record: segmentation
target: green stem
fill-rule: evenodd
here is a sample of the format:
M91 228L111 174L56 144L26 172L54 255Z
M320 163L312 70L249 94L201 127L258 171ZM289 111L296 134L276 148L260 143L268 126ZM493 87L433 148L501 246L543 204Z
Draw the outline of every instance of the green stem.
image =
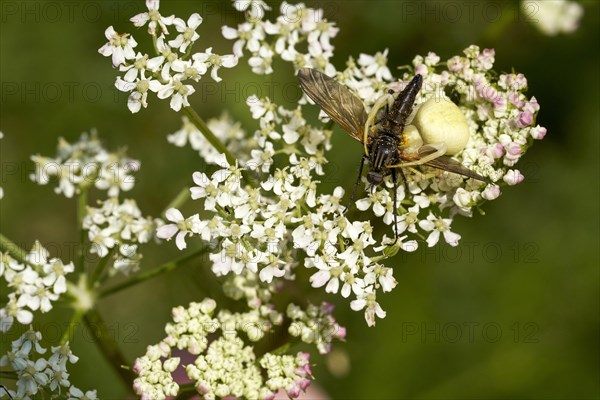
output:
M0 376L7 379L17 380L18 378L17 373L13 371L0 371Z
M83 228L83 220L86 214L87 200L87 188L84 188L79 195L77 203L77 224L79 231L79 265L80 271L85 272L85 246L86 240L85 231Z
M236 165L236 160L223 143L218 139L199 115L195 111L191 106L184 106L181 110L204 136L217 151L225 155L227 161L231 166ZM257 189L257 183L248 175L246 170L242 170L242 175L247 183Z
M62 345L69 341L72 334L75 330L77 326L80 322L83 317L84 313L84 311L80 309L75 309L68 326L63 335L61 338L60 343Z
M19 262L23 264L28 264L26 257L28 252L21 248L13 242L4 236L5 235L0 234L0 249L5 252L6 252L12 257Z
M89 279L88 284L88 288L93 288L99 281L113 253L114 249L110 249L108 253L105 257L100 260L96 268L93 272L91 279Z
M110 364L130 392L132 392L132 387L135 374L128 368L129 362L122 353L113 337L111 335L103 319L100 314L96 309L92 308L87 311L83 318L86 325L93 337L95 343L105 358Z
M213 147L219 152L224 154L227 160L230 165L235 165L236 160L221 141L217 138L198 114L190 106L186 106L182 108L183 112L190 120L201 132Z
M166 211L170 209L171 208L178 208L182 206L190 197L190 191L188 187L184 187L177 195L165 208L162 212L161 215L165 216L166 215Z
M175 400L183 400L188 399L198 394L198 392L194 384L190 383L186 383L188 384L183 384L179 386L179 392L178 394L175 398Z
M200 255L205 253L210 249L206 246L197 250L174 261L168 262L154 269L141 273L122 283L100 291L99 298L102 298L113 294L147 280L173 270L184 264L186 262Z

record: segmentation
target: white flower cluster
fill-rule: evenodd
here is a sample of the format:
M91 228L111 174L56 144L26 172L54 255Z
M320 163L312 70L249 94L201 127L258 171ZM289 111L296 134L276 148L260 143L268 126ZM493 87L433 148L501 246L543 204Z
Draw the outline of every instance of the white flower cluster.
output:
M273 70L272 65L275 56L292 63L296 70L303 67L313 67L331 74L336 70L330 62L334 48L329 39L336 36L339 30L334 23L328 22L323 15L323 10L306 7L303 3L291 4L284 1L280 7L280 14L275 21L263 20L264 10L269 8L262 2L246 1L246 7L240 7L240 0L234 0L235 6L239 11L246 11L246 22L239 24L237 28L223 26L222 33L225 38L234 40L233 51L235 56L242 57L245 49L251 53L248 62L255 74L271 74Z
M317 190L330 145L331 131L312 126L304 119L302 106L292 110L277 106L268 99L251 97L248 101L253 117L259 120L260 127L249 141L256 146L242 167L229 165L224 156L213 160L222 168L209 176L197 171L193 177L197 186L190 189L192 199L205 199L202 209L215 214L203 221L198 214L185 218L178 210L170 209L167 217L172 223L160 229L157 236L167 239L176 235L178 248L185 248L185 236L198 235L204 240L220 242L220 252L210 254L216 275L239 274L246 270L257 273L263 282L270 282L275 278L294 279L293 269L300 265L318 270L309 278L313 287L324 287L328 293L341 293L342 297L356 296L350 306L355 310L364 310L368 325L374 325L376 316L382 318L386 315L377 302L377 291L389 292L397 285L391 270L378 262L399 250L414 251L423 238L431 248L442 238L452 246L457 246L461 236L451 230L452 219L458 214L470 216L474 208L501 195L499 185L489 185L454 174L425 167L405 169L410 193L401 185L396 189L399 202L397 231L402 235L391 251L388 247L393 241L393 227L377 241L370 221L352 221L342 214L342 188L336 188L332 194L320 194ZM465 57L456 56L442 64L435 53L413 59L414 72L424 76L423 88L417 99L417 107L434 96L446 96L445 91L452 91L469 124L470 138L465 149L454 157L474 171L495 181L513 185L523 181L523 175L513 167L533 141L544 137L546 129L534 123L539 107L535 98L527 99L523 93L527 82L521 74L504 74L496 77L492 72L495 52L471 46L465 50ZM337 76L363 100L368 111L375 101L391 87L397 90L414 74L406 72L403 81L384 81L391 75L384 52L373 56L361 55L357 64L350 60L346 69ZM384 184L355 203L361 212L370 209L388 225L394 224L394 205L391 177L387 177ZM254 188L240 181L243 168L260 176L260 188Z
M41 346L42 334L30 328L19 338L12 342L11 349L0 358L0 367L10 366L16 374L16 391L9 390L10 395L16 399L30 400L36 398L62 398L70 400L97 400L96 390L84 392L72 385L69 380L69 374L67 368L67 362L73 364L79 360L71 351L68 343L51 348L49 354L45 356L47 349Z
M584 13L584 9L582 5L575 1L563 0L521 0L521 11L524 17L533 24L544 34L548 36L554 36L560 33L570 34L574 32L578 29L580 20Z
M146 243L152 239L157 227L163 224L161 220L143 216L135 201L131 199L127 199L120 203L117 198L110 198L101 203L100 207L87 207L86 215L83 220L83 228L88 231L88 235L91 245L91 252L102 258L106 257L111 249L115 249L113 268L112 272L121 272L127 275L138 270L142 255L137 252L139 244Z
M202 22L202 17L195 12L186 21L173 15L165 17L159 13L160 0L146 0L148 11L132 17L131 21L136 28L148 25L148 32L151 36L154 44L155 56L134 52L138 42L129 34L117 33L111 25L104 31L108 42L99 49L99 54L112 57L113 66L124 73L124 77L117 77L115 85L118 90L129 93L128 108L133 113L140 111L141 107L147 107L147 97L149 92L154 92L160 100L170 98L170 106L175 112L188 105L188 96L195 92L193 85L184 83L190 80L197 82L211 69L211 77L219 83L218 69L222 67L230 68L237 65L238 59L233 55L223 55L213 54L211 46L203 52L192 53L192 46L200 38L196 30ZM169 33L169 27L175 30L175 37Z
M232 273L239 275L247 271L257 274L262 282L270 283L276 278L294 279L293 270L300 265L317 270L310 279L314 287L326 286L326 291L349 297L352 293L357 297L352 309L364 310L369 324L374 324L376 315L382 318L385 314L375 299L377 290L390 291L396 284L391 269L384 267L366 253L381 250L373 247L377 242L373 236L373 228L368 221L351 221L341 214L343 189L338 188L331 194L317 194L320 177L324 175L325 153L330 147L331 131L310 125L303 116L301 107L291 110L278 107L267 99L254 98L248 101L253 116L259 120L260 129L256 130L250 142L257 145L244 167L230 166L223 155L215 161L221 168L210 176L200 172L194 173L193 178L197 186L190 189L192 199L204 199L202 210L214 212L213 218L202 220L199 214L186 218L177 209L169 209L167 217L172 223L159 228L157 236L166 239L176 236L177 247L184 249L186 236L199 235L204 241L219 241L219 252L210 254L213 272L220 276ZM243 168L261 176L261 186L257 188L242 184L241 174ZM407 241L399 245L409 251L416 249L416 241ZM285 168L274 168L276 160L285 162Z
M286 311L287 316L293 321L288 328L290 335L294 337L300 337L304 343L315 343L320 354L328 354L331 350L331 344L333 340L344 340L346 335L346 329L337 323L332 314L335 308L332 303L323 302L320 307L318 307L310 303L304 311L298 306L292 303L289 304Z
M178 147L184 147L188 142L192 149L198 151L201 157L208 163L215 163L220 153L211 145L205 137L189 119L185 115L182 119L182 127L177 131L167 137L168 141ZM216 137L233 153L238 153L242 148L243 144L246 139L246 133L242 128L240 123L233 120L225 111L219 118L212 118L207 121L207 126Z
M181 364L181 358L172 356L173 349L185 350L196 357L194 362L184 366L187 376L194 381L194 386L203 399L223 398L228 396L250 399L273 399L277 390L285 389L290 397L297 397L309 384L310 370L308 353L300 353L295 357L288 355L276 355L268 353L258 358L252 346L246 345L238 334L244 332L252 342L264 337L261 333L265 320L258 310L252 310L246 313L236 314L222 311L215 317L216 302L211 299L205 299L199 303L191 303L188 308L180 307L173 308L173 323L166 324L167 337L158 344L149 346L145 355L137 359L134 365L134 371L138 376L134 383L135 392L144 399L164 399L168 396L177 396L179 388L171 373ZM282 322L272 317L276 312L269 313L274 325ZM264 380L263 371L269 379ZM252 330L259 334L251 334Z
M52 303L58 300L60 295L68 290L65 275L74 271L74 263L64 264L59 258L49 258L49 253L37 240L26 258L25 263L21 263L7 254L0 254L0 275L6 282L9 290L7 303L0 311L0 332L7 332L13 324L15 319L21 324L28 324L32 322L33 312L39 310L44 314L54 308Z
M58 186L54 189L57 194L61 193L69 198L92 185L101 190L106 190L109 197L117 197L121 191L127 191L132 189L134 185L134 178L132 174L138 170L140 165L139 161L125 157L122 151L111 153L103 148L94 131L90 135L83 133L77 142L72 144L60 137L57 149L57 155L53 158L36 155L31 157L36 166L36 171L31 176L32 180L41 185L46 185L52 177L58 179Z

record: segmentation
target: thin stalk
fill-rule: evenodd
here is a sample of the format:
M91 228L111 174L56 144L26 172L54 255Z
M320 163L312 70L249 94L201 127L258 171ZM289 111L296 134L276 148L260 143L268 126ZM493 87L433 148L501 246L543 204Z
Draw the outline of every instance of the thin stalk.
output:
M190 398L196 395L198 395L198 392L194 384L190 383L186 383L188 384L183 384L179 386L179 392L177 396L176 395L175 400L185 400Z
M101 315L96 309L92 308L86 312L83 319L86 325L93 337L95 343L105 358L110 364L130 392L132 392L132 387L135 374L128 367L130 363L122 353L107 327Z
M61 338L60 343L62 345L69 341L72 334L75 330L77 326L81 321L83 317L84 313L84 311L80 309L75 309L68 326Z
M101 259L96 267L97 268L93 271L91 279L88 280L88 288L93 288L95 284L99 281L113 253L114 249L110 249L106 256Z
M77 207L77 224L79 231L79 265L80 271L85 272L85 255L86 251L85 247L86 239L85 231L83 228L83 220L86 214L87 200L87 188L83 188L78 196Z
M225 155L227 162L231 165L236 165L236 158L231 154L224 144L217 138L204 121L195 111L191 106L184 106L181 110L200 131L213 147L219 152ZM256 182L248 175L246 170L242 170L242 175L246 182L252 187L257 188Z
M171 208L178 208L182 206L190 197L190 191L188 187L184 187L177 195L165 208L162 212L161 215L165 216L166 215L166 211L170 209Z
M13 242L4 236L5 235L0 234L0 249L5 252L6 252L12 257L19 262L23 264L28 264L26 257L28 252L21 248Z
M100 291L98 298L102 298L114 294L120 291L155 277L171 271L182 265L186 262L208 251L208 247L205 246L197 250L174 261L167 262L156 268L137 275L126 281L112 287Z

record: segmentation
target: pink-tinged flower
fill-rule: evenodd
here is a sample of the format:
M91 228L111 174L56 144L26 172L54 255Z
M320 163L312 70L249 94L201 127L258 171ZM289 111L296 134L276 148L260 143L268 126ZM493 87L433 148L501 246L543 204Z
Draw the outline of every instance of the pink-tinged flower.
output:
M519 160L522 154L522 150L521 146L517 143L513 142L510 142L504 146L506 150L505 159L505 164L515 165L514 164L515 162Z
M501 193L500 188L498 185L488 185L482 193L482 197L487 200L493 200L500 196Z
M505 149L503 145L499 143L495 143L491 148L488 148L487 153L491 158L497 159L501 158L504 154L505 153Z
M531 125L533 121L533 114L529 111L525 111L519 114L518 123L517 123L520 128L522 128Z
M547 132L547 130L546 128L539 125L538 125L530 130L530 135L535 139L540 140L544 138Z
M515 185L523 181L525 177L521 174L519 170L510 170L504 175L503 179L509 186Z

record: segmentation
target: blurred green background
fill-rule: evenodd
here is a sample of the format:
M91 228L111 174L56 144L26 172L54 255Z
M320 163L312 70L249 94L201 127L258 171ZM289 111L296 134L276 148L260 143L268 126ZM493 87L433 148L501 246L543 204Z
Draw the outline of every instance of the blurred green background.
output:
M326 1L306 3L325 8L326 16L339 24L334 64L341 69L347 57L389 49L389 66L409 64L415 55L434 51L446 60L471 44L496 49L495 71L524 73L529 81L528 95L537 97L541 107L537 122L548 128L548 136L534 146L518 166L527 179L486 206L487 215L458 219L453 226L463 237L459 249L440 245L389 261L400 286L380 300L389 315L372 328L338 296L324 296L338 304L338 320L348 327L348 343L339 344L330 360L314 356L316 383L333 398L474 399L532 398L536 399L599 398L599 133L599 2L582 2L585 10L580 29L571 35L545 36L515 12L516 2L392 1ZM126 108L126 97L113 88L116 71L96 50L105 43L104 29L112 24L117 31L134 33L138 40L147 35L128 24L128 18L144 9L143 1L57 2L3 1L0 27L1 131L2 183L6 197L0 202L0 232L28 249L37 238L63 260L70 260L77 238L73 200L55 195L50 187L35 186L29 179L31 154L54 155L58 136L74 142L81 132L96 128L108 149L127 147L129 155L142 161L135 188L124 196L136 199L144 214L157 215L203 165L196 152L168 145L166 135L180 128L180 117L163 102L151 96L148 108L133 116ZM101 311L130 360L144 353L146 345L160 341L172 307L205 297L209 284L195 263L102 301ZM278 91L267 93L268 83L295 88L290 65L280 65L279 74L265 78L253 76L244 58L236 69L219 72L224 79L219 87L201 82L190 102L203 118L215 117L225 109L251 131L254 127L244 99L258 89L259 96L270 95L277 103L285 100ZM72 339L75 353L82 358L72 371L72 381L82 388L98 388L101 398L124 398L126 391L81 328ZM221 37L220 26L237 22L229 2L170 1L162 3L161 12L185 18L195 11L204 16L196 49L213 46L216 53L229 53L232 45ZM336 128L330 162L337 167L329 172L328 186L351 186L361 149ZM171 243L147 248L142 267L150 268L180 255ZM63 326L69 318L67 309L36 319L37 324Z

